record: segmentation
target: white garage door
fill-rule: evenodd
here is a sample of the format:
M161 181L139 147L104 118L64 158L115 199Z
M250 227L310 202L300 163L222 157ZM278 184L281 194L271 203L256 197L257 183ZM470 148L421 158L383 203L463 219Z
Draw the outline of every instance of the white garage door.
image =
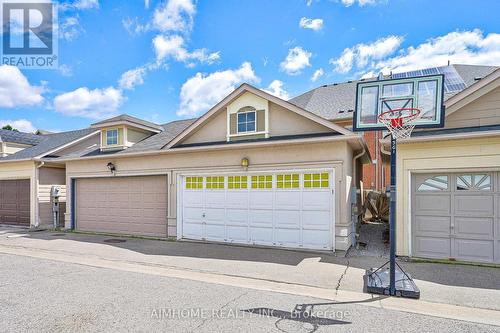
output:
M76 183L76 226L77 230L100 232L159 237L166 237L167 195L167 176L145 176L143 177L125 177L78 179Z
M286 247L331 250L334 246L334 174L332 170L320 170L303 172L289 171L278 173L238 174L187 175L182 177L180 195L181 234L183 238L201 240Z

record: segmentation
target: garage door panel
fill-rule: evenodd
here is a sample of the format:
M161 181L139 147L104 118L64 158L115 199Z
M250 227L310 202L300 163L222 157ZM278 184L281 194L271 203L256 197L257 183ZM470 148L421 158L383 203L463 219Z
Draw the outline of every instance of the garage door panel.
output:
M414 242L415 256L429 257L434 258L449 258L451 255L451 242L450 238L426 237L419 237L414 237Z
M76 191L76 228L80 230L161 237L166 237L167 186L166 176L142 176L140 177L125 177L82 179L77 180Z
M203 226L202 224L195 221L184 220L183 227L183 233L186 238L199 239L203 238Z
M273 208L274 198L274 192L272 191L260 190L254 190L256 191L251 191L249 194L249 202L250 208L251 210L256 209L271 209Z
M248 228L246 225L244 226L229 225L226 230L227 234L227 241L241 243L247 243L248 239Z
M312 190L308 190L303 192L302 207L303 210L307 210L318 211L316 210L328 211L330 210L331 200L332 196L330 190L320 190L316 191Z
M331 239L328 234L320 230L302 230L302 240L304 248L323 249L329 248L331 243Z
M455 217L455 225L456 235L459 237L466 237L493 238L494 229L493 218L466 217Z
M206 208L203 210L205 214L205 221L207 224L211 224L224 225L225 223L225 209L223 208Z
M276 191L275 194L275 204L274 208L280 210L295 209L299 209L300 205L301 195L301 193L297 191Z
M260 227L250 226L249 230L250 238L250 242L255 244L266 245L273 245L273 229L271 228Z
M231 225L236 226L234 225L247 226L248 224L248 210L246 209L227 209L226 212L226 220L228 225Z
M208 240L220 241L224 241L226 239L225 232L225 228L224 224L208 224L208 222L205 226L206 230L206 237L204 237Z
M330 230L331 220L332 219L330 211L303 211L302 216L303 216L302 221L302 228L312 230Z
M414 231L416 235L425 235L432 236L430 235L440 236L446 236L450 234L451 217L447 216L415 216L415 229Z
M224 208L225 204L225 193L224 191L214 190L210 190L205 192L205 205L212 207L217 207Z
M226 202L226 207L231 208L237 208L246 209L248 205L248 192L246 191L237 190L233 191L229 190L227 191Z
M487 195L479 194L477 195L459 195L455 196L455 214L459 215L472 216L492 216L494 211L493 200L493 195Z
M450 214L451 210L451 203L449 195L434 195L428 193L424 195L417 194L415 197L415 213L418 213L420 215L426 214L427 215L446 215Z
M456 253L456 257L457 259L477 261L493 261L493 255L494 251L493 247L494 243L493 241L480 240L462 239L455 239Z
M300 230L294 229L287 229L277 228L275 235L275 241L278 245L288 247L298 247L300 244Z
M202 191L196 191L186 190L183 195L182 199L184 207L203 207L203 195Z
M273 223L273 210L253 210L249 211L249 224L250 226L261 227L272 227Z
M278 228L296 228L294 229L300 228L300 211L280 210L275 210L274 213L274 217L275 227Z

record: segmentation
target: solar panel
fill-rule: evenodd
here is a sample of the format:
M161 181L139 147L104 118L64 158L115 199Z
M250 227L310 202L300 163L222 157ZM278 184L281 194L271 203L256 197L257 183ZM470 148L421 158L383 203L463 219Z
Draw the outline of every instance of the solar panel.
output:
M423 76L429 75L444 74L444 89L445 93L451 93L460 91L466 88L466 85L463 80L458 74L453 66L444 66L442 67L438 67L399 73L392 74L392 78L395 79L407 78Z

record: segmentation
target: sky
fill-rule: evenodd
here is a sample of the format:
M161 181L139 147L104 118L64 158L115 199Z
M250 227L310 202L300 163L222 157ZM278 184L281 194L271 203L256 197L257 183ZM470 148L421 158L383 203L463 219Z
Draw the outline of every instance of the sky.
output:
M63 131L84 128L97 121L124 113L158 123L200 116L245 81L284 99L291 98L321 85L374 76L381 72L400 72L414 69L446 65L448 61L459 64L500 65L500 1L492 0L471 1L467 0L217 0L120 1L79 0L70 2L60 2L58 8L58 69L22 69L6 65L0 65L0 125L10 124L22 131L48 130Z

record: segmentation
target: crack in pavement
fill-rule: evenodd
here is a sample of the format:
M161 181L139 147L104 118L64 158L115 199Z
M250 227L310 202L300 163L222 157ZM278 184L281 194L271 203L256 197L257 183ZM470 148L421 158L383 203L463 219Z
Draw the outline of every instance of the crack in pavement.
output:
M337 282L337 286L335 288L335 295L337 295L341 285L343 278L345 277L350 266L349 267L350 263L348 259L347 262L346 267L344 271L339 278Z

